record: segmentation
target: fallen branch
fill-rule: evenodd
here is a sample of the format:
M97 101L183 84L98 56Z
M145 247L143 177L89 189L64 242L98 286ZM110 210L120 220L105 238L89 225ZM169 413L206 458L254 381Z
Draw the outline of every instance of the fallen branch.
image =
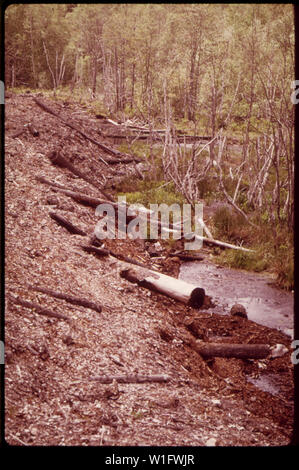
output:
M119 156L123 155L128 156L125 154L120 153L122 152L116 151L114 150L97 141L88 135L76 126L67 121L58 114L52 110L38 99L34 97L33 99L38 106L45 111L59 119L67 126L74 130L80 134L85 138L98 146L107 153L114 156ZM108 165L106 161L100 157L103 162L107 165Z
M89 246L80 245L83 250L89 253L93 253L98 255L101 256L109 256L109 255L118 259L137 266L148 269L147 268L147 266L135 260L134 259L121 254L118 254L110 250L96 247L94 246L89 245Z
M202 218L198 218L198 221L202 227L205 231L209 239L213 239L213 237L210 231L205 223Z
M40 176L36 176L35 179L40 182L44 184L46 184L52 187L58 188L60 189L69 190L68 188L63 185L59 183L50 181L45 178L46 177Z
M175 253L171 253L167 256L173 257L177 257L182 260L185 261L201 261L205 259L206 258L200 255L193 254Z
M23 306L27 308L34 309L36 313L50 317L68 321L70 320L68 317L62 314L54 312L51 310L42 307L38 304L33 302L31 302L24 300L19 297L15 297L9 294L8 293L8 298L13 302L16 304Z
M138 163L142 162L143 160L137 157L129 157L125 158L106 158L105 161L109 164L117 164L121 163L128 164L133 162Z
M195 238L199 240L202 240L204 243L219 246L225 248L233 249L248 252L254 252L254 250L234 245L228 243L198 235L195 233L187 233L189 234L182 235L182 238L187 240L189 241ZM177 232L177 233L181 232L181 231L174 229L163 228L161 229L165 232L172 233Z
M81 248L85 251L89 253L93 253L98 255L101 256L108 256L112 253L110 253L110 250L105 249L96 247L94 246L90 246L80 245Z
M84 236L86 236L86 233L79 228L75 226L70 222L68 221L63 217L53 212L50 212L49 214L52 219L56 221L59 225L67 229L70 233L79 235Z
M243 246L238 246L230 244L226 242L224 242L217 240L204 237L194 234L197 239L201 240L206 243L209 244L231 249L239 250L247 252L254 252L254 250L242 247Z
M261 359L265 358L271 353L270 346L263 344L242 344L220 343L210 343L197 341L194 343L194 347L198 353L202 356L207 358L214 357L223 357L232 358L230 357L245 359Z
M37 286L29 285L29 289L43 293L59 299L65 300L65 301L74 305L86 307L96 311L100 313L102 312L102 306L99 304L80 297L78 297L67 294L62 293L45 288Z
M186 282L152 270L141 268L136 269L127 269L121 270L120 275L121 277L126 279L131 282L138 284L140 286L145 287L151 290L157 291L163 294L180 301L195 308L200 308L203 304L205 296L205 291L201 288Z
M71 171L75 175L80 177L93 186L103 194L107 199L111 199L111 197L103 192L103 190L88 177L85 175L79 170L72 165L72 163L63 156L58 151L54 150L49 154L49 158L52 164L57 165L61 167L66 168Z
M107 384L113 382L114 380L119 383L144 383L149 382L151 383L156 382L161 383L170 381L170 377L166 375L150 375L152 376L147 375L143 376L137 375L110 375L108 376L104 376L92 377L88 380L95 381L97 381L103 384Z
M70 197L76 201L88 206L96 208L99 205L103 203L108 203L116 206L117 208L117 203L103 199L98 198L84 194L71 190L60 184L55 182L52 182L41 176L37 176L36 178L38 181L48 185L55 188L60 192Z

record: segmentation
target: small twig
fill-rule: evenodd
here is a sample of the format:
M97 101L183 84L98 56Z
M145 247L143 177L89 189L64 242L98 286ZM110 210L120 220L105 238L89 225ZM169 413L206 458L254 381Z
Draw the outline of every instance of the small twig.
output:
M30 445L26 443L16 436L14 434L10 433L10 436L14 439L21 443L22 445L26 446Z

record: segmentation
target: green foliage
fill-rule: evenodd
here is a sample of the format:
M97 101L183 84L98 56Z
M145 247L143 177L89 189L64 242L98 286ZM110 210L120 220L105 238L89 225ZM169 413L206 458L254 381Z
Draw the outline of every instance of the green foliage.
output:
M230 249L224 251L216 258L217 262L226 266L232 268L242 269L251 271L260 272L265 271L269 266L269 262L265 259L264 259L260 250L254 253L246 252L239 250Z
M122 182L121 187L123 188L125 187L128 192L118 192L118 196L126 196L127 202L130 204L138 203L142 204L146 207L148 207L152 204L164 204L168 205L177 204L181 205L186 202L181 194L175 191L173 183L168 184L163 187L165 181L154 182L150 181L139 181L137 186L135 182L135 191L130 192L133 189L129 179L128 181Z
M231 210L226 207L220 207L215 213L213 217L213 224L216 230L216 236L220 239L224 239L228 241L242 241L242 237L246 238L247 225L248 225L244 217L238 214L234 214Z

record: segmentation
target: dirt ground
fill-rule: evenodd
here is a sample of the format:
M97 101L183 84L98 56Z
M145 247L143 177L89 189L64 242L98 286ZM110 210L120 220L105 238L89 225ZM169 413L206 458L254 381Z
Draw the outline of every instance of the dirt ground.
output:
M23 446L203 446L211 444L218 446L282 446L290 443L293 426L293 367L291 361L291 339L277 330L262 326L243 318L213 314L212 300L197 310L162 295L137 286L120 277L119 272L125 263L113 257L100 257L83 251L80 245L89 243L98 220L94 209L80 204L54 188L35 179L38 175L73 190L96 197L103 197L100 188L105 187L105 193L112 194L111 185L119 178L129 175L136 177L135 164L105 165L98 157L106 155L101 149L37 106L30 94L12 95L5 100L5 285L6 295L5 328L5 436L6 443ZM273 345L280 343L289 349L283 357L255 360L219 358L204 360L192 347L195 337L206 341ZM105 241L105 247L174 276L179 272L179 259L170 257L166 247L158 257L151 257L148 250L151 243L126 239ZM43 102L97 140L105 144L101 131L101 120L90 114L86 107L68 102L58 104L39 95ZM165 374L170 377L166 383L123 383L103 384L91 379L98 376L128 374L150 375ZM30 289L31 284L100 303L103 307L100 313ZM266 373L274 374L281 392L276 395L260 390L246 379L247 375L258 377ZM57 149L95 184L88 183L68 170L52 164L47 156ZM87 232L86 236L72 235L48 216L52 210ZM68 320L41 315L34 309L14 303L16 298L31 302L66 316ZM15 139L11 136L29 122L40 132L35 137L27 129Z

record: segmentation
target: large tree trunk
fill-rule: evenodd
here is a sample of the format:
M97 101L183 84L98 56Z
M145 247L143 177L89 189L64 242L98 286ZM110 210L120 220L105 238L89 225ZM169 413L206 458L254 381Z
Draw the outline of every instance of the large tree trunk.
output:
M141 286L161 293L177 300L195 308L200 308L203 304L205 296L205 290L197 286L161 273L156 272L148 269L135 268L133 269L125 269L120 272L121 277L126 279Z

